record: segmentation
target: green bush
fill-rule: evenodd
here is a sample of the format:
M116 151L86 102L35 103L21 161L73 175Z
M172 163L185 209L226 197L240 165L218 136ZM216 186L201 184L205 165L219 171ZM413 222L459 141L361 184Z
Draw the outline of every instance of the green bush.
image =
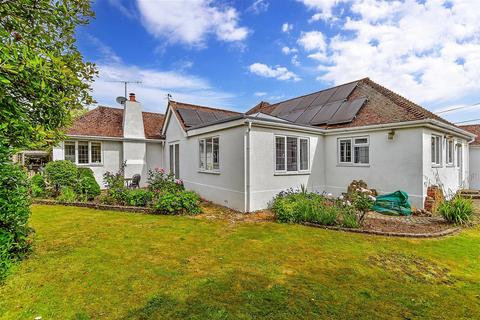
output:
M47 163L44 170L45 174L46 180L53 192L54 196L58 195L58 193L63 187L76 188L78 177L78 170L75 164L70 161L66 160L59 160Z
M158 168L154 170L149 170L147 182L150 190L154 192L173 192L185 190L184 189L183 181L180 179L176 179L172 173L167 174L163 168Z
M165 214L197 214L201 212L200 203L200 198L195 192L189 191L178 191L176 192L163 192L159 194L154 203L154 207L158 213Z
M152 191L145 189L127 189L123 191L123 196L122 196L124 204L129 206L133 206L144 207L148 206L152 201L154 194Z
M94 178L93 171L89 168L78 168L78 174L77 193L80 197L85 199L89 201L93 200L96 197L100 195L100 187L96 181L95 176Z
M24 257L29 251L31 247L31 241L28 236L33 230L27 226L30 213L29 184L26 172L19 167L5 160L0 160L0 280L5 277L12 262L16 261Z
M473 207L473 203L471 199L467 199L459 196L455 196L452 200L443 202L438 206L438 211L443 217L447 222L457 224L464 225L470 223L472 219L474 210Z
M281 193L275 197L271 205L271 209L278 221L284 223L297 223L308 222L322 225L331 226L336 225L351 228L356 228L359 226L358 219L355 208L338 199L329 198L315 193L309 193L304 189L298 192L291 189Z
M35 198L40 198L45 196L46 192L46 186L44 178L41 174L36 174L30 178L30 186L31 196Z
M59 195L56 199L60 202L64 202L66 203L73 202L77 201L77 195L74 190L70 187L62 187L62 188Z

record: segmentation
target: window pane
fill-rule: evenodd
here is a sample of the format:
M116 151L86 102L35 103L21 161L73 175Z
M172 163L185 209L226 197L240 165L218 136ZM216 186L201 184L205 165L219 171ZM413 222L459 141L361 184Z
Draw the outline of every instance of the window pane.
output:
M298 170L297 159L297 138L289 137L287 137L287 171L296 171Z
M436 163L439 164L441 163L441 141L440 137L436 137L435 139L436 157Z
M368 164L369 162L369 147L367 146L355 146L354 149L354 163L361 164Z
M88 143L89 142L83 141L79 141L78 144L78 163L81 164L88 164L89 162Z
M64 145L64 156L65 160L68 160L74 163L75 163L75 142L65 142Z
M97 142L92 142L91 145L91 162L94 163L101 163L101 143Z
M355 144L364 144L368 143L368 139L366 138L356 138L355 140Z
M351 156L351 141L350 139L346 139L344 140L340 140L340 162L347 162L347 163L352 161Z
M276 167L275 167L277 171L284 171L285 169L285 137L275 137L276 156Z
M300 139L300 170L308 170L309 155L308 154L308 140L306 139Z
M174 146L172 143L169 147L169 159L170 173L173 174L174 172Z
M435 137L432 136L431 139L431 161L432 163L436 163L436 159L435 144L435 139L436 141Z
M199 165L200 169L205 169L205 139L204 141L203 139L199 141Z
M219 138L217 137L218 138L213 138L213 168L214 170L218 170L219 168Z
M212 170L213 168L213 155L212 142L212 138L207 138L206 141L206 169L208 170Z
M180 170L179 159L179 144L175 144L175 174L175 178L179 179L180 177L179 168Z

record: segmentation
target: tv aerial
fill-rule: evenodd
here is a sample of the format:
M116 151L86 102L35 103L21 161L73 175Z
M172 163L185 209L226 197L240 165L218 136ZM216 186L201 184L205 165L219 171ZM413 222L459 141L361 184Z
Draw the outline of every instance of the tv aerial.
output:
M125 84L124 85L124 94L125 101L127 98L127 85L130 84L140 84L143 82L139 81L130 81L116 80L108 81L108 82L121 83ZM118 100L118 98L117 97L117 102L120 103Z

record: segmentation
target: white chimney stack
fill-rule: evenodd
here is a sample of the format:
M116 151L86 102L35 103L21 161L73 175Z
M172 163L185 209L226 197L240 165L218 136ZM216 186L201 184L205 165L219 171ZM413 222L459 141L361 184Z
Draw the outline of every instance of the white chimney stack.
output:
M142 104L136 101L134 93L130 93L129 98L124 104L123 130L124 138L138 138L145 139L143 118L142 111Z

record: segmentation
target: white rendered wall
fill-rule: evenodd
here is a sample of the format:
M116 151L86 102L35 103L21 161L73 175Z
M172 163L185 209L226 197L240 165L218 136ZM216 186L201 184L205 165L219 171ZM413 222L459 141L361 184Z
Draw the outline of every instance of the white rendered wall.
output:
M455 144L460 143L462 144L463 157L462 172L462 184L459 179L460 170L457 164L458 159L457 158L456 146L455 145L454 158L454 165L446 165L446 139L443 138L446 134L428 129L423 129L423 147L424 156L423 180L424 196L426 196L426 190L429 185L442 185L446 196L450 196L457 192L462 186L464 187L468 187L468 164L469 160L468 145L466 140L457 138L454 138ZM431 160L431 135L434 134L442 137L442 155L441 165L439 166L432 165Z
M284 190L291 188L299 188L303 183L310 191L324 192L325 176L323 153L323 137L315 134L285 130L266 128L252 126L250 134L250 151L251 155L250 176L250 212L267 208L269 202L273 199L275 195ZM275 135L282 135L309 138L310 164L310 172L297 174L275 173Z
M329 135L325 137L326 191L338 196L346 191L349 184L354 180L362 179L367 183L369 188L374 188L381 194L401 190L407 192L410 202L417 207L423 208L422 170L423 166L422 131L422 128L396 129L393 140L388 139L388 130L360 133ZM363 137L368 135L370 145L369 166L342 165L338 163L337 152L337 138L358 137Z
M123 152L124 160L126 164L125 169L125 178L132 178L136 174L140 174L141 178L140 183L141 186L145 186L147 177L146 150L146 143L142 141L123 141Z
M480 146L470 146L469 153L470 157L469 158L469 187L472 189L479 189L480 191Z
M108 171L114 173L118 171L122 162L123 154L122 142L118 141L101 141L102 145L102 164L86 165L78 165L78 167L87 167L91 168L94 174L96 180L100 187L104 189L103 178L104 173ZM52 153L53 155L53 160L64 160L64 155L63 142L58 146L54 148ZM68 141L74 141L76 140L70 139ZM82 139L80 141L86 141L88 140ZM98 142L100 140L90 140Z
M244 212L244 154L243 142L245 127L236 127L217 131L202 135L186 138L176 117L173 115L168 124L166 132L166 139L164 157L164 165L165 169L169 170L169 145L172 143L179 143L180 147L180 177L184 182L186 188L195 191L202 197L212 202L232 208ZM220 168L219 173L207 173L199 171L199 138L219 136L219 150Z

